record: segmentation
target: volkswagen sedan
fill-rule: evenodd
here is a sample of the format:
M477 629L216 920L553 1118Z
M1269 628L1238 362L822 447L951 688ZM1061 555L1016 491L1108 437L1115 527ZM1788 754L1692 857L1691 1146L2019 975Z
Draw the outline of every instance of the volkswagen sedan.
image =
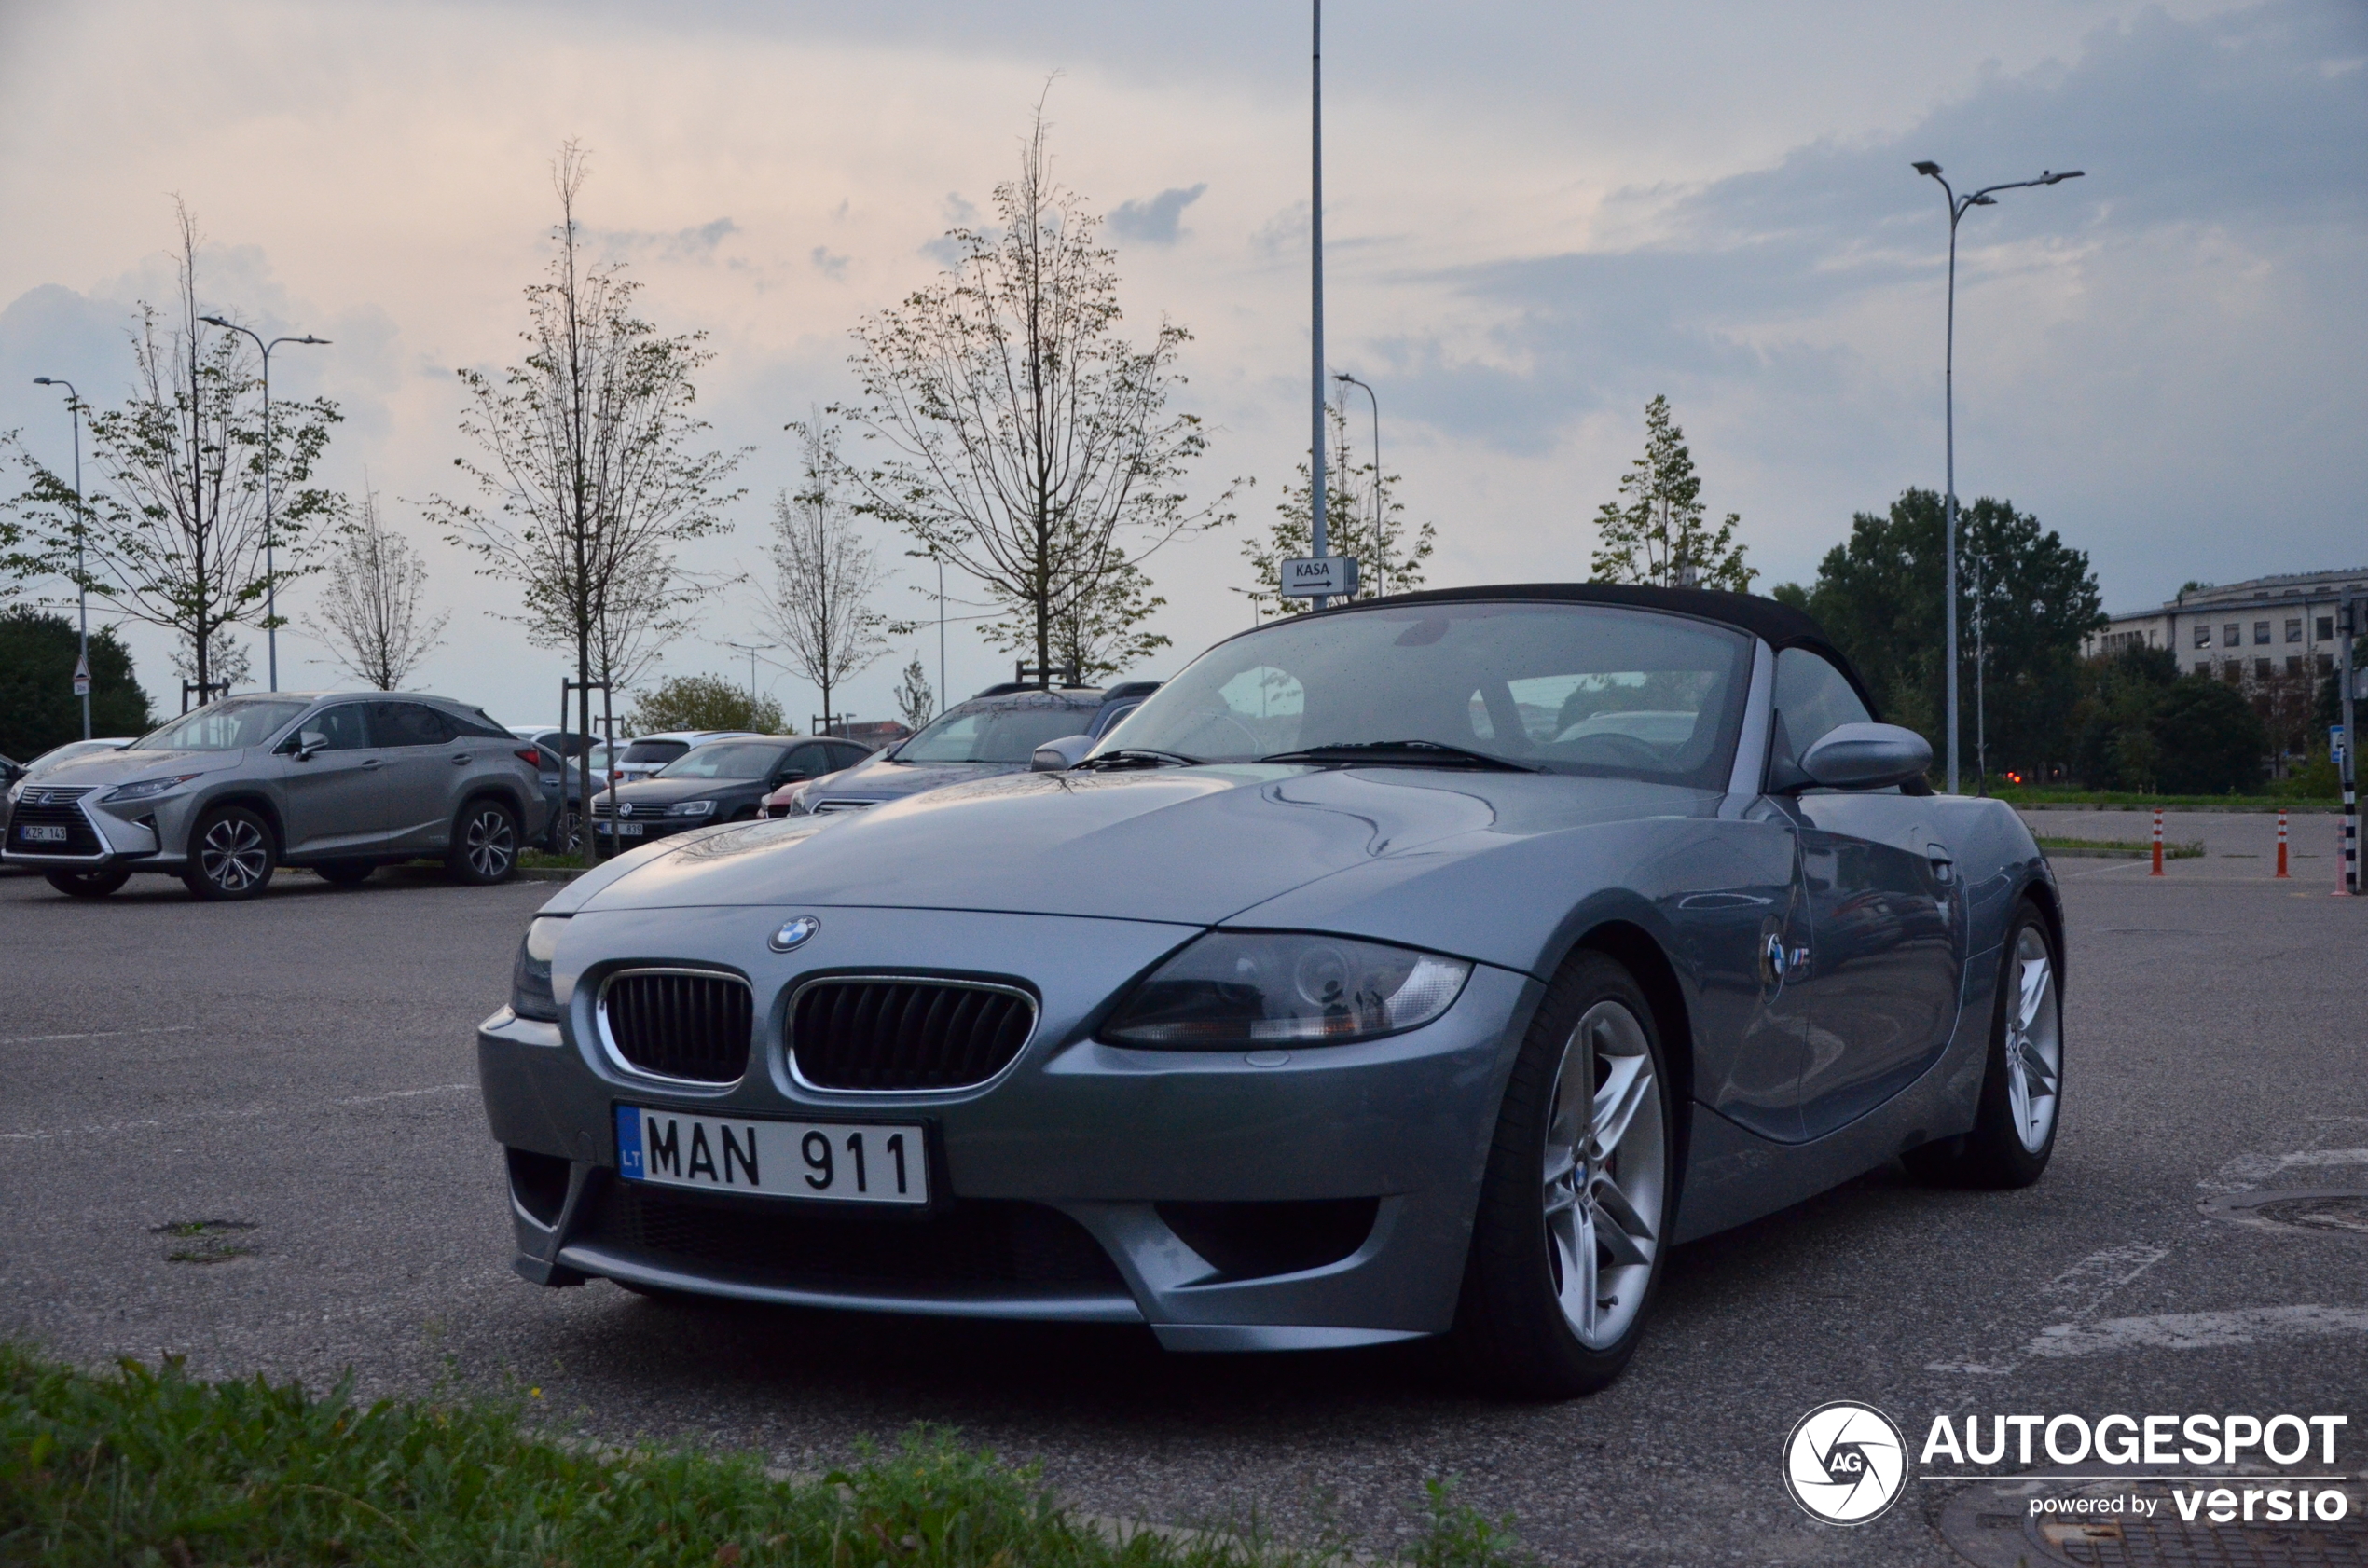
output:
M484 1103L506 1157L519 1272L550 1286L605 1277L636 1291L885 1312L1145 1325L1174 1351L1290 1350L1451 1335L1490 1384L1534 1396L1581 1394L1613 1379L1645 1332L1671 1246L1746 1222L1900 1157L1929 1180L2003 1188L2038 1180L2053 1149L2062 1074L2060 908L2045 859L2004 805L1931 792L1925 742L1879 722L1865 686L1811 620L1766 599L1692 590L1533 585L1401 595L1269 623L1205 652L1070 770L996 777L852 812L707 829L638 850L565 887L530 925L516 957L512 1000L478 1030Z

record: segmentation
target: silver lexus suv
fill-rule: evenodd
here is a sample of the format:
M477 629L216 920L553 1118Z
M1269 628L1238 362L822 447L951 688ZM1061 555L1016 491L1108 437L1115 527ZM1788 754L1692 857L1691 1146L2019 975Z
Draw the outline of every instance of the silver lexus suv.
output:
M237 900L260 894L280 864L309 867L334 883L359 883L382 863L440 856L453 879L474 885L507 880L520 846L542 831L545 810L532 749L476 709L447 699L404 693L237 695L197 709L117 751L77 758L11 787L1 854L9 863L40 869L56 889L76 897L105 897L139 870L177 873L200 900Z

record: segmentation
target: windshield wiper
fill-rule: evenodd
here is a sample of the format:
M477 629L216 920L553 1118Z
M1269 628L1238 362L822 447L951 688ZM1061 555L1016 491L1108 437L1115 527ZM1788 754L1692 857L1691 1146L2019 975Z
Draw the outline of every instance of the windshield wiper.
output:
M1461 766L1502 771L1536 772L1540 769L1497 756L1428 739L1411 738L1382 741L1334 743L1265 756L1257 760L1264 763L1333 763L1431 766Z
M1203 760L1177 752L1149 748L1124 748L1098 754L1085 760L1081 765L1091 771L1120 768L1204 765Z

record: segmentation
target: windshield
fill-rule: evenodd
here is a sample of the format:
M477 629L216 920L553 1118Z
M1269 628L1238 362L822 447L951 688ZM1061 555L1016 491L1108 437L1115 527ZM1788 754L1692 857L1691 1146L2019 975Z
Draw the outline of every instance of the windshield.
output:
M894 752L894 760L904 763L1026 763L1038 747L1055 739L1084 733L1092 719L1092 709L1062 705L957 708L929 725Z
M204 707L148 735L137 743L138 750L230 750L261 745L310 705L308 701L275 699L227 699Z
M655 777L663 778L755 779L767 777L779 763L785 749L778 745L713 743L696 748L659 771Z
M1284 753L1410 740L1452 747L1549 771L1646 777L1723 789L1740 725L1752 643L1741 632L1676 616L1605 606L1519 602L1422 604L1286 621L1219 644L1159 691L1112 733L1100 750L1151 749L1210 762L1245 762Z
M624 750L619 761L630 764L650 764L669 763L684 755L690 749L687 743L677 741L645 740L632 742Z

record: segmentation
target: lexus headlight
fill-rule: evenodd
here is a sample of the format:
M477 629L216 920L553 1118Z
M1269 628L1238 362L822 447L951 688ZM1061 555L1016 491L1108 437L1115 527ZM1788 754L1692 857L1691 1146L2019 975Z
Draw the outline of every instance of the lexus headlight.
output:
M552 965L557 944L565 928L566 916L539 916L531 922L520 946L514 966L512 1010L520 1017L550 1021L558 1020L560 1012L554 995Z
M1107 1043L1159 1049L1235 1049L1293 1044L1332 1044L1372 1038L1414 1028L1439 1018L1452 1004L1472 970L1469 962L1391 945L1315 934L1213 932L1195 941L1147 977L1122 1002L1097 1037Z
M122 785L102 797L102 804L132 801L155 797L200 777L197 774L149 779Z
M695 818L711 816L716 808L716 802L710 799L681 802L669 806L667 814L673 817Z

